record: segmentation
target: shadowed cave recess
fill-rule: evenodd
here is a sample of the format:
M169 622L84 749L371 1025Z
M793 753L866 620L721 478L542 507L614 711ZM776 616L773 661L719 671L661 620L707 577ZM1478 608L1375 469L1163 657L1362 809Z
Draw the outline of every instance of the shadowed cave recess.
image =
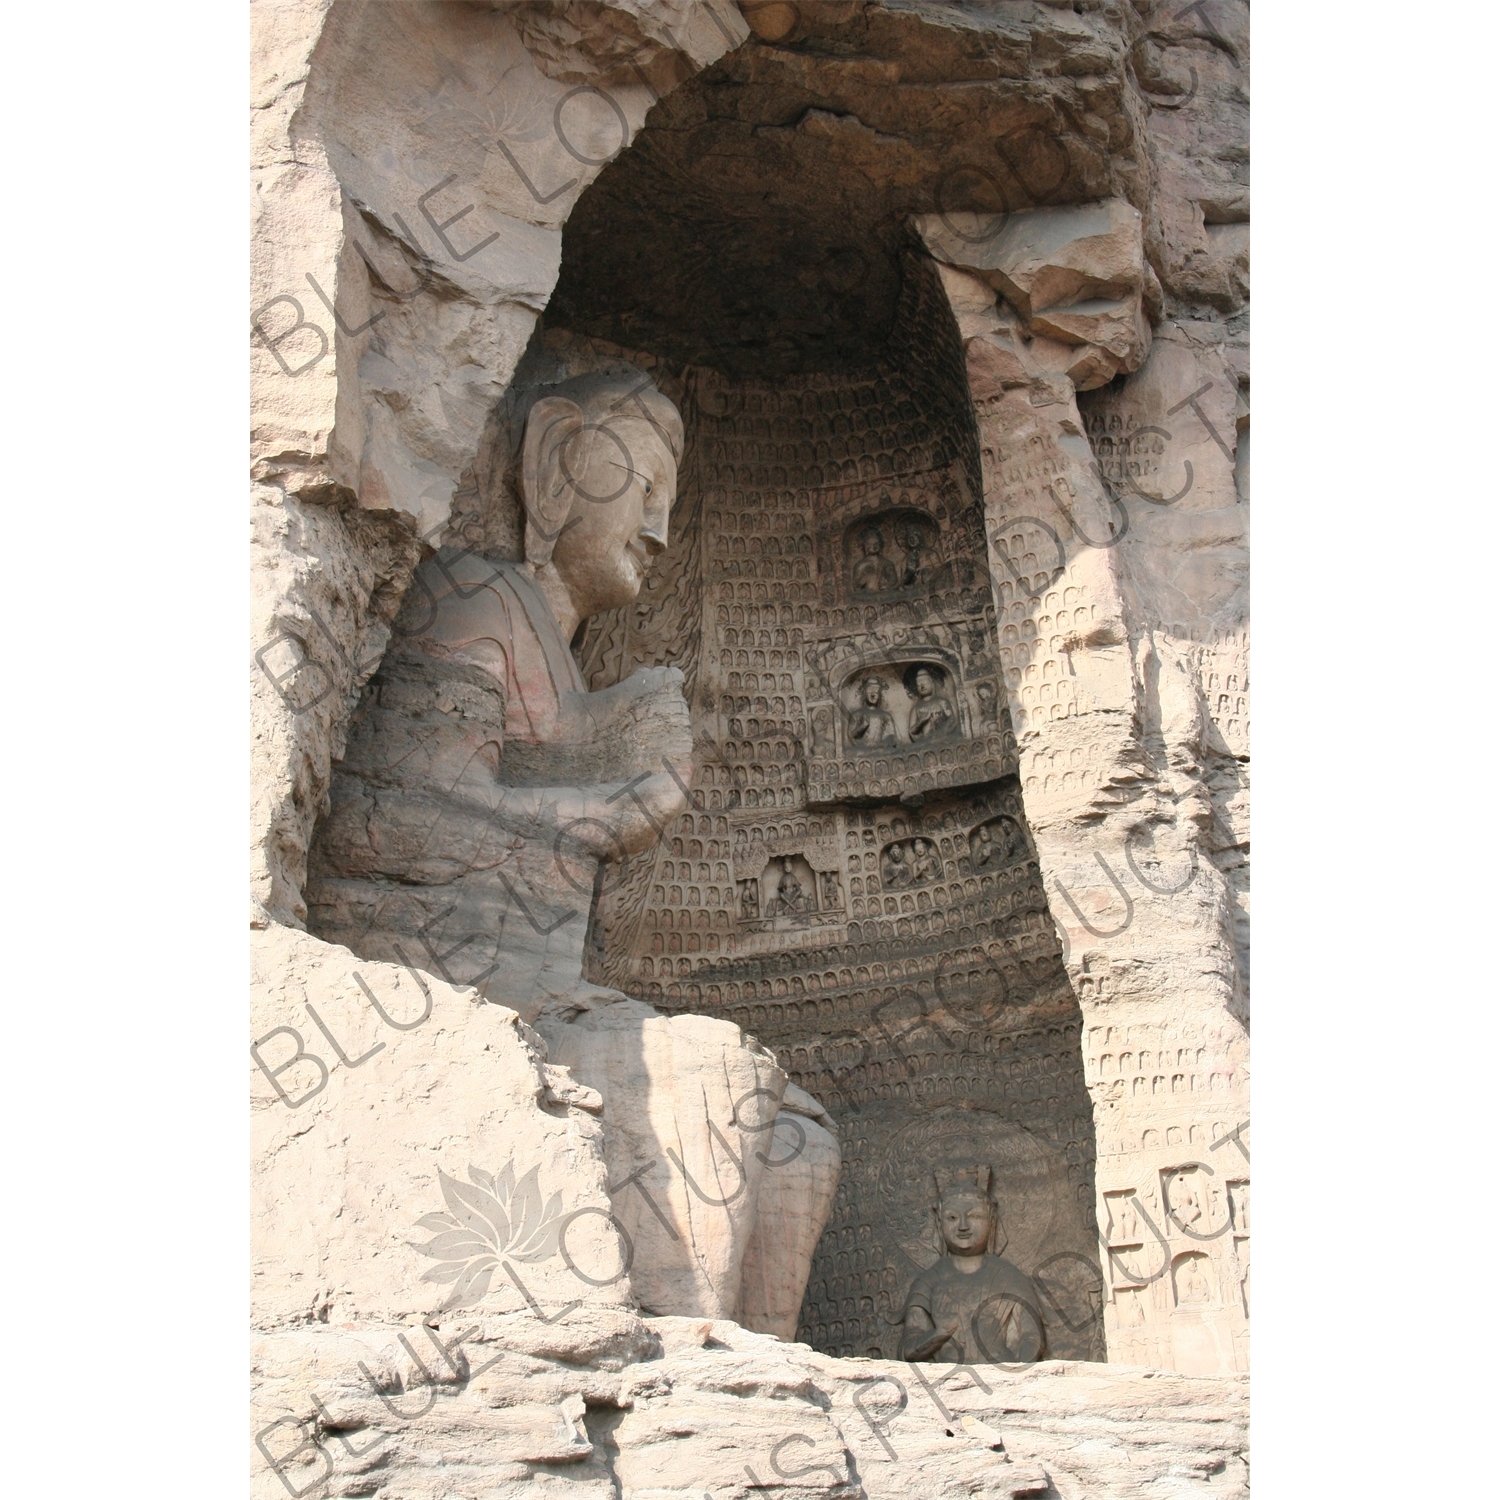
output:
M1063 149L1069 125L1033 93L983 97L983 118L960 118L923 77L1004 76L1004 30L984 34L992 55L957 55L976 35L886 10L851 24L830 5L825 35L811 19L782 47L745 46L656 104L641 135L583 194L564 231L561 281L514 384L536 386L603 359L640 364L681 407L687 438L669 544L635 606L595 618L574 645L588 686L602 689L645 664L682 668L696 740L692 802L652 850L606 872L592 911L587 976L672 1012L724 1017L760 1040L836 1120L844 1161L835 1205L814 1259L796 1336L828 1354L897 1357L905 1289L933 1256L926 1242L932 1167L961 1157L992 1163L1010 1256L1039 1283L1053 1356L1103 1360L1094 1206L1095 1139L1080 1038L1081 1024L1022 805L984 534L978 442L958 333L936 275L905 224L912 214L1081 202L1109 191L1096 155ZM457 525L470 543L488 542L482 514Z

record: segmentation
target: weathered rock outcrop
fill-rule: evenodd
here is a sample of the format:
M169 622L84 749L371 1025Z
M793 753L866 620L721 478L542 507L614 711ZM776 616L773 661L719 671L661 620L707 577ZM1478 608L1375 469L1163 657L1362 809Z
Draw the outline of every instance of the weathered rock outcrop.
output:
M1234 1500L1249 1494L1244 1456L1247 1410L1245 1377L1188 1377L1124 1366L1056 1362L1030 1367L920 1367L884 1361L836 1360L719 1321L595 1314L583 1329L480 1317L413 1329L373 1323L351 1331L323 1327L263 1335L255 1343L258 1500L327 1484L330 1496L381 1493L411 1496L555 1494L585 1500L777 1494L831 1500L1049 1496L1077 1500L1102 1496L1195 1495Z

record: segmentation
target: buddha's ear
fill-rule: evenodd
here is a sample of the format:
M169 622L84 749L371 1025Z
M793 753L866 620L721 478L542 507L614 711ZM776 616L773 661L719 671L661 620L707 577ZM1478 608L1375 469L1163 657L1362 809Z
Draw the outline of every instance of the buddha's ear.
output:
M583 461L576 440L584 428L584 414L577 404L563 397L543 397L531 407L526 426L522 452L521 478L522 502L526 513L525 554L528 563L543 564L550 560L556 542L567 523L574 496L574 486L564 465L564 451L570 449L574 468Z

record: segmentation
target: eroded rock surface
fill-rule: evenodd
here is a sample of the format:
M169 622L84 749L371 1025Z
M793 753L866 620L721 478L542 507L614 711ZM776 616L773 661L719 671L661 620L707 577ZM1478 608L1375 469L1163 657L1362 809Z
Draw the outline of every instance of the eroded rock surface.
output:
M1244 1455L1247 1409L1245 1377L1189 1377L1124 1366L1055 1362L1032 1366L919 1367L895 1362L833 1359L720 1321L595 1314L575 1329L525 1330L517 1320L481 1319L404 1329L395 1325L311 1329L261 1336L254 1345L255 1418L264 1448L253 1492L258 1500L293 1490L327 1481L329 1495L556 1494L574 1500L666 1500L670 1497L786 1495L833 1500L1050 1496L1063 1500L1166 1495L1238 1500L1249 1493Z

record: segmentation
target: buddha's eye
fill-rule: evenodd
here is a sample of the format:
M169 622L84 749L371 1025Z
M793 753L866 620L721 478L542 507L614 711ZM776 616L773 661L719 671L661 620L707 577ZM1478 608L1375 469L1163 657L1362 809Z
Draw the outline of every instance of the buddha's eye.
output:
M647 498L653 493L653 483L648 479L644 481L644 494Z

